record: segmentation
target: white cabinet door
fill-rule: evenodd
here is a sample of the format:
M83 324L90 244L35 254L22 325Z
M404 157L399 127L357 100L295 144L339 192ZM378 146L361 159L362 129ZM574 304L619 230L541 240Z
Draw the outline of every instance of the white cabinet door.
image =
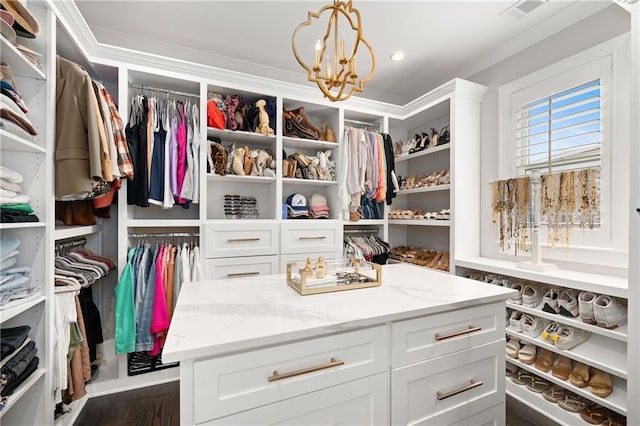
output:
M376 375L306 394L261 407L201 424L210 425L319 425L342 425L346 426L383 425L389 424L388 373L380 373Z

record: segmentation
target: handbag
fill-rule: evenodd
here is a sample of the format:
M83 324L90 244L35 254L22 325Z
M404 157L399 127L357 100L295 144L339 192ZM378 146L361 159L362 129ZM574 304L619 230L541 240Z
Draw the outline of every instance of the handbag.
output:
M323 140L321 131L315 127L308 121L304 107L297 108L299 109L289 111L285 110L283 112L283 132L284 136L307 139L319 140Z
M207 126L219 129L225 129L226 123L226 119L224 114L219 108L216 101L212 99L207 102Z

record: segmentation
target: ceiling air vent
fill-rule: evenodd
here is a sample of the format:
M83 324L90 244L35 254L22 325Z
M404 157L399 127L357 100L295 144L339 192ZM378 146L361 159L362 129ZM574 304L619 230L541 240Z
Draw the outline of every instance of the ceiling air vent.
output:
M534 10L541 6L549 0L519 0L499 14L508 18L508 19L516 21L521 19ZM632 1L638 1L636 0L629 0Z

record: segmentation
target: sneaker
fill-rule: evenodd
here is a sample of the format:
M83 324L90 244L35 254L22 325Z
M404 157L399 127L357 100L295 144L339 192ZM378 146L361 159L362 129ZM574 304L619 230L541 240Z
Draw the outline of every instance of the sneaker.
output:
M522 321L524 317L524 314L520 311L514 310L511 314L509 321L509 325L512 330L517 332L521 332L523 331L522 326Z
M541 338L550 340L549 344L550 343L553 344L553 338L557 332L560 327L560 324L556 322L551 322L545 326L541 334Z
M544 292L543 289L533 285L528 285L523 286L522 297L522 302L523 306L534 308L538 306L542 300L542 296Z
M595 300L593 306L595 322L598 326L610 329L616 328L620 325L626 324L627 320L627 310L625 306L620 303L617 299L606 295L599 295Z
M559 290L556 288L550 288L544 295L543 300L544 306L543 304L542 310L549 313L558 314L559 312L558 300L559 298Z
M518 291L518 293L510 297L509 302L520 305L522 304L522 300L523 286L521 283L514 283L511 287L511 289Z
M522 332L527 336L534 337L538 337L546 326L548 325L550 321L531 315L525 314L521 322Z
M581 292L578 297L579 313L582 321L589 324L594 324L596 323L594 315L594 302L597 296L591 292Z
M561 290L558 300L558 308L561 315L573 317L577 317L579 314L579 310L578 301L576 296L574 292L570 290Z
M568 350L584 342L590 338L591 333L585 330L567 326L561 326L553 337L554 342L556 347L563 350Z

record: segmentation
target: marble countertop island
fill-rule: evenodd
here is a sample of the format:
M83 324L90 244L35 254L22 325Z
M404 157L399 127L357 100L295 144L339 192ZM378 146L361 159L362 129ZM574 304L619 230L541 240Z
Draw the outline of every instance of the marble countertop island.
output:
M305 296L301 296L287 285L285 274L227 279L189 283L182 287L162 355L164 363L225 354L378 324L505 300L512 294L513 290L407 264L392 264L382 266L382 285L377 287Z

